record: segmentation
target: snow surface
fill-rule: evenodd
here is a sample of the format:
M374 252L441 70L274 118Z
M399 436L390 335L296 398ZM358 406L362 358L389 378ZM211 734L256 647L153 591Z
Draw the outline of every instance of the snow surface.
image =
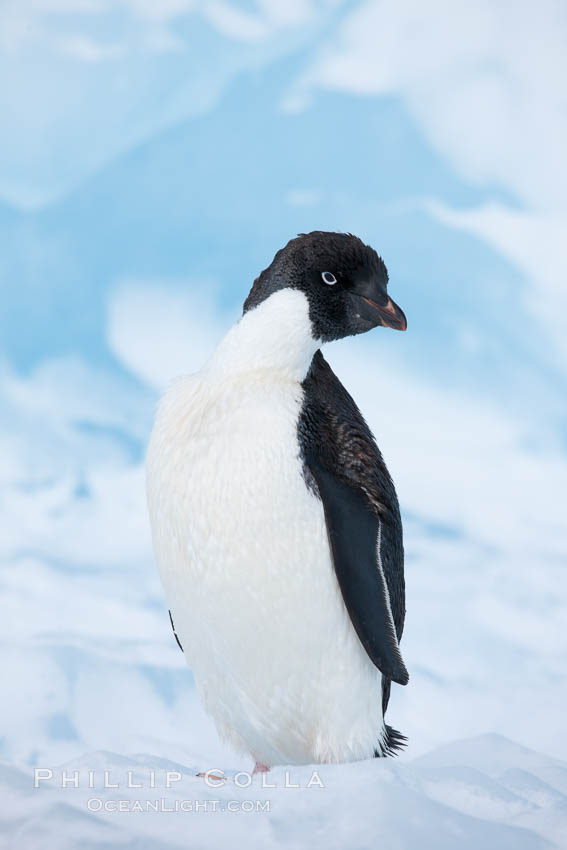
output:
M33 770L0 764L2 846L29 850L113 847L158 848L230 846L303 848L311 845L332 848L374 848L378 845L393 850L442 850L492 848L499 850L526 850L567 847L566 763L535 753L499 735L486 735L445 746L403 765L391 760L372 760L347 765L310 767L274 769L268 776L250 778L249 773L223 769L223 781L196 776L203 764L184 765L149 755L122 756L106 751L93 752L53 768L52 777L34 779Z

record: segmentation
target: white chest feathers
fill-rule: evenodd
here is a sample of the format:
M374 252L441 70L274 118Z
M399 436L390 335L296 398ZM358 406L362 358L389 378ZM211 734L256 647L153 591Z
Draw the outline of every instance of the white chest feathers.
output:
M383 729L378 673L362 649L344 607L331 562L322 504L305 485L296 427L303 400L301 383L317 345L311 336L305 297L285 289L245 316L225 338L203 372L179 380L161 401L147 459L148 498L155 553L175 627L205 705L225 738L266 764L349 760L371 756ZM287 332L287 349L280 328L282 321ZM262 317L272 329L266 336Z

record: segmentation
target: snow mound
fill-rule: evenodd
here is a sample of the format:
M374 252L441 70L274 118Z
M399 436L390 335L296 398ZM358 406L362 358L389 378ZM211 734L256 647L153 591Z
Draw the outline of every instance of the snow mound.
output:
M486 735L446 745L413 761L373 760L351 764L274 768L266 777L226 768L208 778L197 775L204 767L184 764L145 754L125 756L106 751L89 753L36 775L33 768L21 769L5 763L0 765L0 833L5 846L28 850L70 850L76 848L170 848L226 845L253 848L323 846L335 850L351 847L373 850L378 843L388 850L528 850L567 847L567 804L561 788L553 782L554 774L561 779L567 765L497 735Z

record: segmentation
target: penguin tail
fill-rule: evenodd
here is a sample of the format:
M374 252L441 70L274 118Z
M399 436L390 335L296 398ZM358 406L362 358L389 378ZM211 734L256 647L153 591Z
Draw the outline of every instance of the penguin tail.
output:
M384 728L385 733L383 739L380 750L375 749L374 753L374 757L378 758L383 757L394 757L402 750L406 747L407 741L407 737L389 725L385 725Z

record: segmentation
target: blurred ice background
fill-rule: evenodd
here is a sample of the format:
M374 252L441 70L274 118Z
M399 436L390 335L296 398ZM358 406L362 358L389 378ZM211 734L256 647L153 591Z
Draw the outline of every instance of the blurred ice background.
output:
M467 836L467 847L542 847L567 832L567 777L550 757L566 760L567 640L566 620L567 362L567 94L567 9L560 3L388 0L4 0L0 8L0 277L1 672L0 755L16 788L35 766L53 766L94 750L143 753L199 766L247 767L223 747L198 703L190 674L175 644L150 549L142 466L155 400L169 377L198 368L236 316L254 277L290 237L315 228L352 231L376 247L390 268L390 292L409 317L407 335L382 331L330 346L325 354L367 415L396 482L405 520L408 598L404 653L412 678L408 689L394 688L390 720L410 738L404 762L451 743L452 761L428 755L431 771L457 766L466 773L411 781L403 765L328 769L364 823L355 846L373 846L382 821L377 800L351 790L371 770L402 784L380 803L396 829L418 793L420 821L434 831L418 847L451 847L450 834ZM295 795L259 842L303 846L289 822L302 823ZM25 809L3 807L4 826L27 848L39 841L37 829L26 825ZM341 845L336 802L331 793L304 824L308 832L324 822ZM456 823L443 845L437 824L450 822L441 802L477 820ZM462 787L476 800L485 793L497 809L466 809ZM490 754L503 745L501 735L518 743L495 764ZM531 757L555 768L554 778L531 772ZM517 816L523 837L501 832ZM167 839L182 844L186 833L176 825ZM503 792L489 784L507 774ZM113 842L130 840L127 827Z

